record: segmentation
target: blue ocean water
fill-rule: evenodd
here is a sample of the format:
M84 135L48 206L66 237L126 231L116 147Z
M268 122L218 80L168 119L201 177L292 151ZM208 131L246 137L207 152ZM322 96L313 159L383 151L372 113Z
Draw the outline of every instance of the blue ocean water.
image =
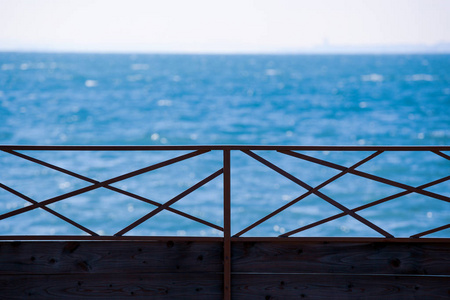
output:
M0 144L39 145L179 145L202 144L308 145L450 145L450 55L175 55L0 53ZM232 230L236 232L302 194L305 190L242 153L232 153ZM112 234L149 212L155 206L103 189L99 189L52 204L51 208L102 234ZM411 194L359 213L395 236L406 236L450 223L449 203L421 195ZM118 183L117 187L163 203L221 167L221 153L209 153L196 158ZM88 152L25 152L27 154L101 181L183 153L169 152L144 153ZM0 156L1 172L0 182L37 201L41 201L89 185L83 181L45 168L3 152ZM432 153L385 153L358 169L415 186L449 175L450 161ZM278 235L332 215L341 211L316 196L309 196L287 210L250 231L247 235ZM403 190L351 175L347 175L322 189L323 193L351 208L359 206ZM42 210L38 209L0 221L0 234L80 234L79 230ZM204 187L176 203L173 207L220 225L222 221L222 181L219 177ZM218 235L217 231L169 212L163 212L129 232L135 234ZM316 186L338 172L277 153L261 152L260 155L276 163L312 186ZM348 216L297 234L301 236L341 236L380 235L351 217ZM349 166L372 153L313 152L308 154ZM0 189L0 214L28 205L25 200ZM450 197L449 183L445 182L427 189ZM450 236L448 230L431 236Z

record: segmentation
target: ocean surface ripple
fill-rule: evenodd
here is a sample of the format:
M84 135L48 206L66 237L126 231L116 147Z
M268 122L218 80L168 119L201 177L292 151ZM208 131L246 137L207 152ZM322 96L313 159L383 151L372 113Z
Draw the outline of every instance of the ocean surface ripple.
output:
M26 145L181 145L204 144L304 145L450 145L450 55L179 55L0 53L0 143ZM232 217L234 233L302 194L305 190L242 153L232 153ZM49 207L99 233L111 235L151 211L155 206L103 189L99 189L52 204ZM411 194L359 213L395 236L406 236L450 223L449 203L421 195ZM221 153L208 153L200 157L117 183L117 187L164 203L221 167ZM145 153L89 152L25 152L30 155L97 180L103 180L182 154L170 152ZM45 168L6 153L0 153L1 182L38 202L86 186L90 183ZM363 166L360 170L416 186L449 175L450 161L432 153L385 153ZM340 212L340 210L316 196L311 195L251 231L247 235L278 235ZM350 175L346 175L320 191L351 209L403 190ZM79 230L42 210L37 209L0 221L0 234L80 234ZM222 184L220 177L176 203L173 207L220 225L222 221ZM168 212L163 212L133 230L129 234L220 235L217 231ZM278 153L258 153L314 187L338 173L331 170ZM297 234L300 236L380 236L376 232L348 216ZM353 153L315 152L308 155L330 160L348 167L372 153ZM0 214L28 205L24 200L2 189L0 193ZM449 182L426 189L450 197ZM450 236L449 229L431 236Z

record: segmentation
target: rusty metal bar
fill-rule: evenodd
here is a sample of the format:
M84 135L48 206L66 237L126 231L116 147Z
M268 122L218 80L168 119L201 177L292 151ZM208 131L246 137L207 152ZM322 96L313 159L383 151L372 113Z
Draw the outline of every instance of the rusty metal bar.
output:
M172 241L201 242L213 242L222 243L224 238L220 237L211 237L189 236L99 236L77 235L8 235L0 235L0 241L128 241L126 242L143 241L153 242L162 241Z
M155 215L184 197L194 191L223 173L223 169L220 169L209 176L188 189L181 193L162 205L162 206L158 207L146 215L137 220L125 228L115 234L116 236L120 236L131 230L142 223L149 219Z
M215 229L223 232L223 228L217 225L189 214L186 213L177 209L170 207L166 207L162 209L164 209L171 212L197 222ZM111 186L107 186L107 188L111 190L125 195L142 201L147 203L152 204L158 207L162 207L164 205L163 204L135 194L127 191L116 188Z
M288 237L292 235L300 232L320 225L331 221L347 215L347 214L343 212L307 225L280 235L280 237ZM414 193L410 191L402 191L404 192L397 193L383 198L355 208L351 211L357 212L377 205L412 193ZM430 187L441 183L450 180L450 175L439 179L417 187L418 189L422 189Z
M364 218L357 214L338 202L332 199L326 195L319 191L315 190L315 189L296 177L278 167L270 162L259 156L253 153L252 156L253 157L260 162L270 168L306 189L308 191L310 191L321 198L344 212L345 212L362 223L384 236L388 238L394 237L392 235L373 223ZM347 172L353 171L352 169ZM347 168L343 169L346 170Z
M1 215L0 220L38 208L42 208L92 236L76 236L81 240L100 240L104 238L112 240L153 240L152 237L123 237L122 235L163 210L169 211L224 232L223 242L224 250L224 299L231 299L231 284L231 242L236 239L248 239L240 236L309 195L315 194L344 212L288 232L276 238L264 238L270 240L280 240L294 234L344 216L350 215L379 233L385 236L384 240L398 240L391 235L366 219L360 216L356 212L412 193L416 193L444 201L450 202L450 197L424 190L428 187L449 180L449 176L415 187L364 172L356 170L358 166L386 151L429 151L450 161L450 156L442 151L450 151L450 146L274 146L230 145L152 146L42 146L0 145L0 150L88 182L92 185L64 194L42 201L38 202L7 186L0 183L0 187L13 194L33 204ZM241 151L306 189L308 191L231 237L231 202L230 153L233 149ZM108 189L156 206L154 210L119 232L113 237L100 237L94 232L49 208L45 206L101 187ZM116 177L101 182L15 151L19 150L31 151L195 151ZM223 169L219 170L169 201L163 204L109 185L213 150L223 151ZM349 209L338 202L319 192L320 189L347 173L355 175L403 189L404 191L355 208ZM170 207L174 203L220 174L224 174L223 182L224 210L224 228L196 217ZM266 150L275 151L342 171L313 188L304 182L261 157L251 151ZM343 166L293 151L377 151L349 168ZM450 228L448 224L410 236L414 239ZM27 240L36 239L52 239L47 236L30 236ZM24 236L0 236L1 240ZM70 240L71 236L56 236L60 238L66 237ZM175 237L153 237L157 239ZM297 238L289 237L288 241ZM188 241L193 237L186 237Z
M223 193L224 197L223 201L224 227L224 239L223 243L224 251L224 259L223 257L224 265L224 300L231 300L231 176L230 151L225 149L223 152L223 167L224 171L223 184Z
M24 159L46 167L63 173L74 177L91 183L96 184L101 183L98 181L90 178L68 170L54 165L38 159L32 157L12 150L5 150L3 151L16 156ZM153 205L158 207L164 205L160 203L141 196L118 188L108 185L103 186L103 187L110 190L136 199ZM203 224L221 231L223 231L223 228L219 226L196 217L173 208L167 206L166 210L179 215Z
M98 234L76 222L45 206L43 206L42 209L65 221L66 222L89 234L93 236L98 236ZM9 192L31 203L35 204L40 203L19 192L1 183L0 182L0 187Z
M227 150L269 150L276 151L281 150L304 151L450 151L450 146L367 146L299 146L277 145L187 145L183 146L179 145L132 145L91 145L87 146L73 145L0 145L0 150L4 150L49 151L188 151L201 150L205 151L220 150L220 151Z
M444 230L448 228L450 228L450 224L447 224L427 231L416 234L411 236L411 238L419 238L423 236L427 235L440 231Z
M57 202L62 200L68 198L81 194L85 193L92 190L117 182L160 168L164 167L177 162L199 155L206 153L208 151L196 151L188 154L182 155L147 167L124 174L99 183L57 196L32 205L15 210L4 214L0 215L0 220L29 211L35 209L39 207L44 207L49 204Z
M450 156L446 154L436 150L437 151L430 151L448 160L450 160Z
M438 194L424 190L418 189L414 187L378 176L374 175L364 172L356 170L350 170L349 173L376 181L393 186L424 195L429 197L438 199L443 201L450 202L450 198L443 195ZM318 164L330 167L336 169L345 171L346 167L326 161L292 151L278 151L278 152L295 157Z
M71 176L91 183L99 183L99 181L90 178L71 171L46 162L30 156L11 150L2 150L2 151L7 153L21 158L46 167L60 172Z
M354 169L381 154L384 151L377 151L369 156L353 165L346 170L344 170L314 188L314 189L310 190L286 204L264 217L255 222L239 232L233 237L238 237L255 227L264 222L298 202L316 191L317 191L325 186L341 177L349 172L349 170ZM255 159L259 161L260 157L250 151L246 151L241 151Z
M55 235L51 236L41 235L0 235L0 241L122 241L126 242L141 241L153 242L164 241L207 242L216 242L223 243L223 237L210 237L188 236L105 236L71 235ZM277 242L281 243L285 242L289 243L296 242L353 242L358 243L362 242L367 243L374 243L378 242L383 243L402 243L406 242L411 243L422 243L426 242L431 243L450 243L450 238L402 238L364 237L291 237L287 238L271 237L231 237L231 242Z

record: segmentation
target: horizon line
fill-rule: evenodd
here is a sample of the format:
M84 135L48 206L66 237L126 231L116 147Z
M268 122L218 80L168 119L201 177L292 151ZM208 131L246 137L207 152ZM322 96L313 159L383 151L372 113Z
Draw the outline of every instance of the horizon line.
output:
M4 54L5 53L40 54L79 54L108 55L212 55L263 55L271 55L275 56L280 55L450 55L450 50L438 51L296 51L234 51L222 51L224 52L216 51L153 51L131 50L122 50L118 51L104 50L65 50L23 49L12 50L8 49L0 49L0 53Z
M317 55L328 54L332 55L347 54L353 55L364 54L371 54L375 55L380 54L450 54L450 42L442 41L442 42L431 44L381 44L369 45L365 44L359 45L320 44L309 47L297 48L287 47L285 48L259 49L254 48L250 49L187 49L180 50L172 49L104 49L87 48L85 49L67 48L63 48L23 46L9 47L0 48L0 53L48 53L87 54L152 54L197 55Z

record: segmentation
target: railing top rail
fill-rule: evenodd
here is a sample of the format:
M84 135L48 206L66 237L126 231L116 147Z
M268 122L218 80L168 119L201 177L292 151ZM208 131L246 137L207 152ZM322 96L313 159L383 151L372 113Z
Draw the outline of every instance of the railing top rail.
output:
M208 236L204 237L198 236L106 236L70 235L0 235L0 241L53 241L57 242L76 241L117 241L128 242L145 241L149 242L168 241L175 241L180 242L184 241L191 242L222 242L224 237L214 237ZM230 242L276 242L281 243L288 242L314 243L319 242L323 243L330 242L359 243L425 243L433 243L446 244L450 243L450 238L444 238L428 237L418 238L396 237L392 238L378 237L330 237L326 236L322 237L288 237L290 238L280 237L255 236L253 237L230 237Z
M394 146L373 145L367 146L351 146L307 145L302 146L298 145L0 145L0 150L23 150L46 151L166 151L195 150L258 150L278 151L282 150L303 151L450 151L450 145L416 145Z

